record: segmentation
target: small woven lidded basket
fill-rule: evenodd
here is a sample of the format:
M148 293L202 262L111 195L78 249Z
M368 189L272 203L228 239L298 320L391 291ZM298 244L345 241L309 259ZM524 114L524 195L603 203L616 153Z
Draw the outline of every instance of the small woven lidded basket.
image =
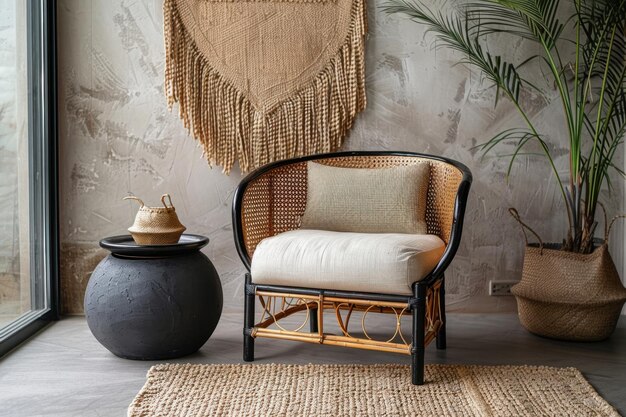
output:
M169 194L163 194L160 199L164 207L151 207L145 206L144 202L138 197L132 196L125 197L124 200L130 199L135 200L140 204L134 223L128 230L131 234L135 242L139 245L157 245L174 244L178 242L182 234L187 228L180 223ZM166 197L169 202L169 207L165 202Z
M509 209L513 217L521 224L526 244L521 281L512 287L512 292L518 302L518 314L522 325L532 333L542 336L569 341L599 341L608 338L614 331L626 298L626 290L622 284L618 272L610 255L607 244L612 222L605 230L605 241L591 253L583 254L560 250L561 244L544 244L538 234L520 220L519 215L515 209ZM525 229L529 230L538 240L539 244L529 244Z

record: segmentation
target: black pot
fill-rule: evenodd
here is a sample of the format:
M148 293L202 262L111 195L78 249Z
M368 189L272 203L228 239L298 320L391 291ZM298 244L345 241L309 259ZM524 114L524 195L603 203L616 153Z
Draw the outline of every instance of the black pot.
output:
M101 240L100 246L112 252L96 268L92 274L86 290L84 306L89 328L98 341L115 355L128 359L155 360L174 358L190 354L198 350L209 338L216 327L221 315L223 300L221 283L212 262L199 250L209 242L207 237L185 234L181 238L178 244L168 245L137 246L130 236L117 236Z

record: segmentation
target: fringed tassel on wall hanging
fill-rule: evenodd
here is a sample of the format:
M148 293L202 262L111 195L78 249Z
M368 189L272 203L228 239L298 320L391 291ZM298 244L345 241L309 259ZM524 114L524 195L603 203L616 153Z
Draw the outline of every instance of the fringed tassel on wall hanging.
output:
M209 163L220 165L227 174L237 160L243 173L275 160L336 150L340 147L358 112L365 108L364 63L364 38L366 31L365 0L164 0L166 65L165 82L169 107L178 102L180 115L184 125L201 144Z

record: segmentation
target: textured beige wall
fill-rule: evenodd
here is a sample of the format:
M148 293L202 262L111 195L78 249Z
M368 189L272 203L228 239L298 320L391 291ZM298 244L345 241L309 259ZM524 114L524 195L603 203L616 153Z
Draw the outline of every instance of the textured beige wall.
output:
M120 200L130 191L156 205L160 193L170 192L180 217L190 232L208 235L212 240L205 252L212 259L223 281L226 309L241 307L243 270L233 245L230 214L232 194L242 175L236 170L228 177L206 164L198 147L183 128L176 114L168 112L163 94L163 53L161 0L128 1L116 0L59 0L60 107L62 216L61 221L63 302L67 313L82 312L82 295L90 272L104 254L96 244L104 236L122 233L132 222L137 206ZM511 105L504 103L493 109L494 90L481 83L481 79L462 66L450 67L459 57L435 46L418 25L380 13L374 0L369 2L370 32L367 43L367 82L368 108L359 118L344 148L352 150L408 150L442 155L462 161L470 167L475 179L471 195L462 245L447 277L450 309L466 311L509 311L515 308L512 298L486 296L489 279L519 279L523 245L521 234L507 213L506 208L513 205L548 240L560 239L565 227L555 183L545 165L532 158L521 158L508 185L504 177L508 160L490 157L482 160L472 147L504 129L521 123ZM555 142L566 143L556 101L551 103L524 91L524 99L540 129ZM533 52L527 43L505 40L491 48L505 50L510 57L524 57ZM553 150L560 167L566 168L566 148L557 145ZM617 211L622 194L621 186L608 205L610 212ZM553 96L552 88L536 70L535 80ZM621 255L621 245L613 253Z

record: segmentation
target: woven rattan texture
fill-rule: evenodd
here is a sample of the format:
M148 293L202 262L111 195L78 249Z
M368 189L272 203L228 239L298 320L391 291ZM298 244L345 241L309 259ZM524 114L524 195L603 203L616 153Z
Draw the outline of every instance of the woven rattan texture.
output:
M506 366L498 367L426 365L426 385L413 387L407 377L408 365L268 365L157 365L150 369L147 382L129 408L129 416L347 416L561 416L619 416L617 412L595 392L577 369L527 366Z
M248 186L243 197L242 210L242 222L246 249L251 258L258 243L264 238L287 231L297 229L302 215L306 207L307 187L307 173L306 162L298 162L268 171ZM315 162L339 167L383 169L391 167L413 165L425 160L430 163L431 169L426 210L426 220L428 233L438 235L444 242L448 243L452 226L455 200L459 185L462 179L462 172L452 165L441 161L417 157L388 155L372 156L361 155L336 157L316 160Z

